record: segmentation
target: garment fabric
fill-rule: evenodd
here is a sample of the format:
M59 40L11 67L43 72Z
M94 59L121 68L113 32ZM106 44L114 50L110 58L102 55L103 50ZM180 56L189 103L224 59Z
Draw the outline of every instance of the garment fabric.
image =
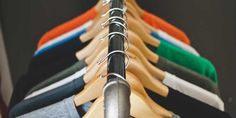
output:
M162 29L160 30L164 31L177 39L189 45L190 45L191 41L190 43L190 40L185 33L176 27L172 25L166 21L159 17L153 14L146 11L144 11L143 16L142 15L143 20L152 26L158 29Z
M66 77L66 78L52 84L46 87L36 91L27 96L25 99L28 99L42 94L57 88L67 84L76 79L77 79L86 73L87 68L83 68L83 69L68 77Z
M86 22L95 18L98 13L97 12L95 7L94 7L90 9L81 15L76 17L57 26L52 29L44 34L40 39L37 45L37 48L41 47L42 45L50 40L55 38L59 36L76 28L77 27L78 27L82 25Z
M93 7L83 14L72 19L57 26L58 27L53 28L44 34L40 39L38 43L37 48L39 48L45 43L59 36L76 28L77 27L79 27L86 22L90 20L92 20L97 16L98 12L97 12L95 7ZM146 11L144 11L144 14L142 14L141 18L150 25L167 33L179 40L180 40L186 43L186 44L190 44L190 40L189 39L184 32L172 25L163 19L150 13Z
M182 93L191 97L195 99L205 103L222 111L224 111L224 104L223 102L217 95L203 89L197 86L179 78L167 72L165 72L165 78L162 82L171 88Z
M217 74L215 68L212 63L208 60L202 57L199 57L185 51L181 49L175 47L165 42L161 42L159 46L157 47L155 47L148 45L151 50L160 56L161 56L175 63L190 69L198 73L207 77L213 81L214 83L218 85L218 81Z
M193 98L183 94L171 88L169 88L169 93L167 97L163 97L147 89L145 89L149 96L157 103L167 109L174 112L174 113L178 113L182 118L231 118L229 114L213 107L209 105L197 100Z
M181 78L181 79L184 78L186 79L183 79L205 89L214 93L219 94L219 91L215 84L203 76L199 75L198 74L175 64L169 61L164 58L160 57L156 66L157 67L163 70L173 74ZM80 60L72 66L53 76L38 84L31 89L30 90L27 95L27 97L34 95L34 96L39 95L37 90L39 90L45 88L50 85L54 86L56 82L57 82L68 77L78 71L83 68L86 68L87 65L84 60ZM43 90L42 90L40 91L45 91Z
M92 25L92 21L89 21L87 22L81 26L74 29L70 31L55 38L45 43L39 48L35 51L34 56L36 56L43 53L43 52L47 52L46 51L51 49L52 48L57 47L55 46L61 45L66 42L70 41L72 39L69 37L73 37L75 35L79 35L83 33L84 33L84 32L88 27Z
M23 115L16 118L80 118L80 117L78 113L74 103L73 100L74 97L71 97L67 98L57 103L45 107L34 111Z
M18 80L14 90L13 93L10 104L10 108L16 104L17 103L24 99L25 96L30 89L39 83L50 77L63 70L69 67L78 61L75 55L75 53L85 47L89 42L83 43L78 39L79 35L75 35L74 37L70 37L70 38L74 38L67 42L62 45L58 45L58 46L51 49L42 54L32 58L28 68L28 72L24 75Z
M201 88L195 85L181 79L175 76L170 74L171 73L166 72L166 77L163 82L164 83L170 87L194 98L206 103L219 109L223 111L224 109L224 104L220 98L216 95ZM35 91L25 98L26 99L28 99L39 95L51 90L56 89L56 88L64 85L73 80L73 78L76 79L75 75L76 76L83 74L84 74L87 72L82 70L83 71L79 71L79 73L75 73L75 74L66 78L62 80L52 84L48 86L37 91Z
M172 44L172 45L182 49L197 56L201 56L200 55L196 50L197 49L195 49L189 45L186 44L171 36L165 32L164 32L160 30L156 30L156 32L151 32L151 35L157 38L162 41L164 41L170 44Z
M64 70L56 74L51 77L46 79L47 80L43 81L32 88L30 90L27 94L27 96L28 96L34 92L50 85L57 82L70 76L74 74L76 74L76 73L78 70L80 74L80 70L87 67L87 65L85 61L83 60L81 60L77 62L71 66Z
M220 93L217 85L212 82L211 80L204 76L199 74L198 73L191 70L187 68L174 63L162 57L159 57L158 62L155 64L154 65L158 68L164 71L166 71L182 79L198 86L204 89L216 94L220 96Z
M9 118L14 118L21 115L28 113L33 111L44 107L58 102L64 99L65 98L70 97L70 96L78 93L82 90L85 85L85 83L83 79L83 76L79 77L81 78L76 79L71 82L67 84L57 88L35 97L25 100L24 100L20 102L10 109L9 116Z

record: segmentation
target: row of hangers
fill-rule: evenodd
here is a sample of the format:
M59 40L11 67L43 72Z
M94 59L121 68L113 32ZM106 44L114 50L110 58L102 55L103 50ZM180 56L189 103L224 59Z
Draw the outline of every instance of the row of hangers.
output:
M146 88L164 97L168 96L169 89L161 82L165 77L164 71L152 65L151 62L158 63L159 57L148 48L146 47L145 43L157 47L160 43L160 41L153 38L149 33L156 30L150 26L150 25L144 22L141 18L143 11L138 5L135 0L126 0L123 8L109 8L109 4L116 0L101 1L101 0L96 4L96 8L100 15L97 16L94 21L88 32L80 36L81 41L86 42L91 41L85 48L81 50L76 53L76 57L80 60L84 59L88 66L87 70L88 70L84 77L86 85L83 90L74 97L74 102L77 107L83 104L92 100L96 99L87 113L82 117L87 118L104 117L105 114L104 109L104 97L103 90L105 90L104 86L106 85L107 81L107 77L112 75L120 79L118 81L124 81L128 83L130 90L130 116L138 118L150 117L161 118L172 117L172 113L155 102L149 97L144 88ZM118 53L125 56L126 60L125 65L126 72L124 77L116 73L107 73L110 58L116 58L111 55L119 54ZM119 40L111 38L116 35L121 36L124 40L125 50L115 50L111 52L108 52L109 40ZM124 33L118 32L109 32L109 27L112 23L118 26L124 30ZM123 13L124 17L115 16L111 17L107 14L110 14L115 11ZM124 0L117 0L121 2ZM107 63L106 58L108 61Z

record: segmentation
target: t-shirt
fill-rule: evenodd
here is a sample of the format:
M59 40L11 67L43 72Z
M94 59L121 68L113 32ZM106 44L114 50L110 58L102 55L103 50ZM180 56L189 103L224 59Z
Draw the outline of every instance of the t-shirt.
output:
M211 80L204 76L199 74L198 73L191 70L187 68L174 63L162 57L159 57L158 62L155 64L154 65L158 68L164 71L166 71L174 75L175 75L180 78L198 86L202 88L218 95L220 95L219 89L218 88Z
M190 41L186 34L182 31L176 27L172 25L166 21L155 15L146 11L144 11L144 13L142 17L143 17L143 20L152 26L158 29L160 29L166 32L177 39L180 40L185 43L190 45Z
M167 72L166 71L166 76L164 80L163 79L163 83L174 89L179 91L183 93L199 100L206 103L219 109L224 110L224 104L220 98L216 95L205 90L195 85L181 79ZM46 80L46 81L42 83L49 85L36 91L34 91L25 98L26 99L28 99L39 95L67 84L75 79L76 79L86 73L86 66L85 68L84 66L85 70L83 69L70 76L51 84L45 82L49 81L53 81L51 80ZM42 84L38 84L41 85L43 85Z
M20 116L16 118L80 118L79 114L78 114L77 110L73 101L73 97L68 97L70 98L67 98L57 103L55 103L51 105L45 107L31 112Z
M87 29L82 29L81 31L77 32L74 34L68 37L64 37L64 39L60 41L48 46L49 47L42 48L35 52L34 56L38 56L50 50L51 49L52 49L58 46L62 45L67 42L69 42L69 41L77 38L77 36L79 36L87 31L85 30ZM79 40L78 38L77 40ZM51 41L53 41L52 39Z
M157 103L167 109L176 113L182 117L183 118L231 118L228 113L224 112L213 107L209 105L192 98L177 91L171 88L169 88L169 93L167 97L163 97L158 95L151 91L147 89L146 90L146 91L151 98Z
M59 45L63 45L62 44L67 42L71 40L71 38L72 40L74 36L77 36L84 33L88 27L92 25L92 21L89 21L87 22L81 26L74 29L60 36L50 40L51 41L49 41L45 43L39 48L35 51L34 56L36 56L43 53L43 52L47 52L46 51L51 49Z
M24 100L20 102L10 109L9 116L9 118L14 118L21 115L28 113L33 111L44 107L58 102L64 99L65 98L69 97L82 91L83 87L85 86L85 82L83 80L83 76L79 77L81 78L78 78L67 84L59 87L57 88L42 94L26 100Z
M201 56L200 55L196 50L197 49L195 49L189 45L186 44L182 42L171 36L165 32L161 31L162 30L158 30L155 32L151 32L151 34L152 36L157 38L158 39L162 41L164 41L168 43L173 45L174 46L182 49L193 54L197 56Z
M175 47L165 42L161 42L159 46L160 47L153 47L149 45L148 45L151 50L160 56L161 56L175 63L190 69L198 73L207 77L212 80L215 84L218 84L218 80L217 75L215 68L212 63L208 60L202 57L199 57L185 51L181 49Z
M34 97L42 94L57 88L67 84L74 80L79 78L85 74L87 69L86 67L77 72L59 81L49 85L48 86L36 91L35 91L26 97L25 99L33 98Z
M217 95L207 91L197 86L179 78L167 72L165 72L165 78L162 82L171 88L172 88L178 91L195 99L212 106L222 111L224 111L224 104L223 102Z
M37 84L37 85L30 89L31 90L27 93L27 97L28 96L33 93L33 92L43 88L52 84L61 80L74 74L78 75L79 74L75 73L79 71L80 73L80 70L87 67L87 65L85 61L83 60L81 60L77 62L71 66L66 69L63 70L49 78L48 78L44 81L40 83Z
M62 24L61 24L45 33L39 41L37 47L38 48L39 48L45 43L55 38L80 26L86 22L93 19L97 16L98 12L97 12L95 7L93 7L86 12L80 16L74 18ZM143 12L145 13L141 16L143 20L149 24L150 25L167 33L179 40L180 40L188 44L190 44L190 41L184 32L172 25L166 21L146 11Z
M86 22L95 18L97 13L97 12L95 7L93 7L83 14L68 21L62 24L57 26L44 34L40 39L38 43L37 48L41 47L42 45L50 40L55 38L65 33L70 31L75 28L80 26Z
M83 43L78 39L79 35L67 42L62 45L58 45L58 46L51 49L42 54L32 58L32 59L28 68L28 72L19 79L16 84L13 93L10 104L10 108L22 100L23 100L27 92L34 86L48 78L65 69L72 65L78 61L75 55L76 52L86 46L89 42Z

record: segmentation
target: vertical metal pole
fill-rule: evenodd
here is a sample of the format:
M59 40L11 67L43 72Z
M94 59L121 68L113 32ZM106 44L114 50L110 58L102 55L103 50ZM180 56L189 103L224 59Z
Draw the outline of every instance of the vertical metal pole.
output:
M130 114L130 99L129 101L130 94L130 90L129 86L127 82L115 76L110 75L112 76L108 76L108 81L105 87L104 92L105 116L105 118L129 118ZM125 55L121 53L117 53L113 55L110 55L109 59L108 68L108 73L115 73L120 75L125 78L126 78L125 69ZM124 42L125 40L123 36L117 35L113 35L115 36L109 37L109 46L108 53L114 51L119 50L124 51ZM111 0L110 5L110 9L115 8L119 8L123 9L124 1L122 0ZM109 29L109 33L116 32L124 33L124 29L120 25L114 24L110 24ZM109 13L110 17L117 16L123 18L123 12L121 11L115 10ZM123 21L118 19L113 19L118 22L124 23Z

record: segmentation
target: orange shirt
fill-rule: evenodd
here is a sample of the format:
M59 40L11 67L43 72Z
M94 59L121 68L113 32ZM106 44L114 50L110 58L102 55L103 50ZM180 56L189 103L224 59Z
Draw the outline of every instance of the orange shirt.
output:
M148 11L144 11L143 17L142 17L144 21L148 23L150 25L158 29L162 29L160 30L164 31L170 35L183 42L190 45L190 41L186 34L182 31L176 27L172 25L166 21L155 15L147 12Z
M77 27L81 26L82 25L88 21L93 19L96 17L97 13L97 12L94 6L93 8L92 8L83 14L68 21L52 29L44 34L41 38L38 43L37 48L41 47L41 46L52 39L53 39L63 34L72 30ZM162 19L161 18L154 15L145 11L142 17L142 19L150 25L156 28L164 31L174 37L187 44L190 44L190 41L184 32L172 25Z
M41 47L44 44L52 39L53 39L63 34L72 30L77 27L82 25L88 21L95 18L97 14L97 12L94 6L93 8L92 8L83 14L77 17L73 18L73 19L66 22L57 26L44 34L40 39L37 45L37 48Z

